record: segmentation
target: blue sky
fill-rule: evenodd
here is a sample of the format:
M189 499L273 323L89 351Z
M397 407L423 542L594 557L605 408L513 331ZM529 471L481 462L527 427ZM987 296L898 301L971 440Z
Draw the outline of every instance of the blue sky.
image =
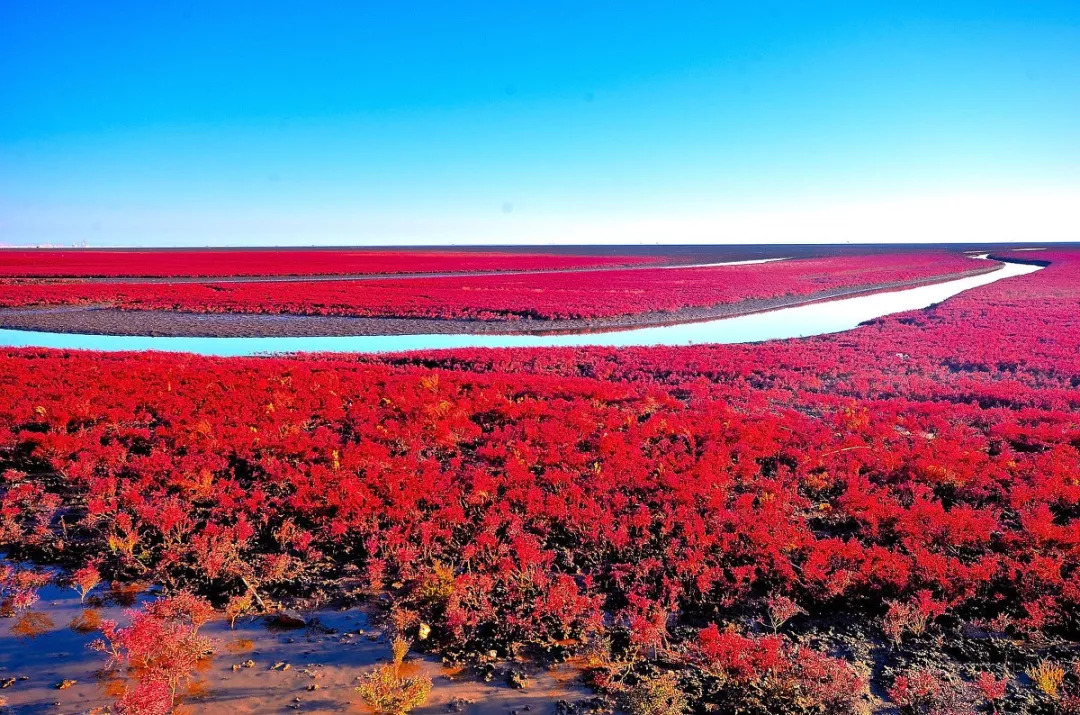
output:
M657 241L969 240L1080 239L1075 206L1080 201L1080 2L691 2L396 3L170 2L0 0L0 243L123 245Z

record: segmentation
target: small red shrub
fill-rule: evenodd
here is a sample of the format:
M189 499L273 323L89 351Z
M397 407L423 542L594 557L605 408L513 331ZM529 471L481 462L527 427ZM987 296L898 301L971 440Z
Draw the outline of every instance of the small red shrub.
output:
M133 669L137 683L117 704L118 709L141 714L144 707L150 712L159 712L162 707L169 711L175 701L178 686L194 672L198 662L211 649L209 640L198 635L199 626L206 622L212 610L204 601L188 594L181 594L175 597L161 599L149 604L141 611L129 611L130 625L121 628L113 621L102 622L103 639L93 642L92 647L109 655L108 668L123 665Z
M888 692L890 699L900 707L902 713L934 715L967 715L974 710L968 690L963 684L951 682L938 673L925 669L916 669L897 677Z

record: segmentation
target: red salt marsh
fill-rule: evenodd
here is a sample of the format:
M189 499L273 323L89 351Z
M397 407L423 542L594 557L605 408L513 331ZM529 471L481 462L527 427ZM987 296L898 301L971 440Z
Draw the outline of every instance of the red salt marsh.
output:
M728 712L860 712L930 702L935 708L1049 710L1080 694L1076 624L1080 435L1080 253L1058 250L1038 253L1047 269L966 292L928 309L888 316L838 335L752 345L679 348L479 350L379 357L337 356L208 358L185 355L6 350L0 360L0 542L10 558L73 570L92 563L105 581L157 583L165 596L190 589L221 610L254 589L271 608L315 602L363 609L419 651L468 663L521 661L537 668L573 657L577 676L619 708L662 696ZM16 619L35 609L33 582L13 575L4 588ZM442 683L435 677L428 703L441 703ZM233 656L216 649L213 664Z

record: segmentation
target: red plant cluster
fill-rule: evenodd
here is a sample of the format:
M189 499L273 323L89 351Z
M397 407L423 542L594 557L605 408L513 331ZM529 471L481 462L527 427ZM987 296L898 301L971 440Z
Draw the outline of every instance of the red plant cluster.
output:
M781 636L747 637L731 630L721 632L714 623L697 634L697 641L691 648L692 658L701 670L712 678L709 682L713 691L703 694L730 712L752 712L757 708L779 712L778 704L786 711L796 712L810 704L822 712L837 713L858 712L862 697L868 686L867 678L845 660L824 655L812 649L793 645Z
M177 355L10 350L0 358L0 544L13 558L90 562L112 579L137 576L196 589L221 603L252 590L282 597L348 575L420 616L435 648L507 653L524 644L558 650L578 641L609 642L611 657L655 661L696 674L699 702L728 705L749 674L780 678L775 689L757 693L767 711L789 710L788 696L812 711L843 711L836 696L862 682L857 671L793 640L792 633L823 633L838 616L861 621L882 653L934 645L927 633L957 622L1023 639L1080 637L1080 253L1041 253L1049 268L965 293L931 309L888 317L843 334L757 345L615 350L473 350L383 358L346 356L222 359ZM916 704L939 695L926 679L896 684L895 692ZM746 631L753 622L777 627L778 636Z
M11 616L16 612L28 609L38 602L39 598L38 591L48 583L50 579L48 574L33 569L21 567L7 563L0 563L0 616Z
M136 682L115 705L119 715L163 715L172 711L179 685L193 673L198 663L211 648L211 641L197 634L200 627L210 620L214 610L209 603L186 592L175 595L152 602L142 610L129 611L130 624L122 629L113 621L102 622L103 638L93 642L90 646L109 655L108 669L131 669Z
M79 304L111 305L130 310L172 310L201 313L248 313L490 320L511 319L586 319L724 305L748 301L811 295L940 278L992 268L989 264L953 254L919 253L788 260L763 264L719 267L613 270L525 275L422 278L351 281L220 283L12 283L0 284L0 306Z
M657 258L645 256L599 256L487 251L470 252L425 249L373 250L329 249L325 250L235 249L194 250L176 249L150 250L105 250L7 249L0 252L0 277L165 277L276 276L545 270L655 263Z

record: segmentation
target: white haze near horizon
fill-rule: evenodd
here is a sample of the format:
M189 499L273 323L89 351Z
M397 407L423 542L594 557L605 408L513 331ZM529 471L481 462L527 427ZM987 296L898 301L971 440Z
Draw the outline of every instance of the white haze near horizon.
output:
M684 208L658 213L611 210L562 214L530 210L530 206L509 207L487 214L460 211L360 213L331 208L314 213L271 206L257 211L223 208L201 211L178 211L106 208L92 209L93 224L77 234L88 247L181 246L485 245L634 244L732 244L1053 242L1080 241L1080 190L1032 193L974 193L850 201L822 200ZM42 217L26 210L0 213L0 244L11 247L41 245L71 246L34 231L19 230L39 223ZM72 222L85 220L85 206L70 212L53 210L48 221L64 235L72 235Z

